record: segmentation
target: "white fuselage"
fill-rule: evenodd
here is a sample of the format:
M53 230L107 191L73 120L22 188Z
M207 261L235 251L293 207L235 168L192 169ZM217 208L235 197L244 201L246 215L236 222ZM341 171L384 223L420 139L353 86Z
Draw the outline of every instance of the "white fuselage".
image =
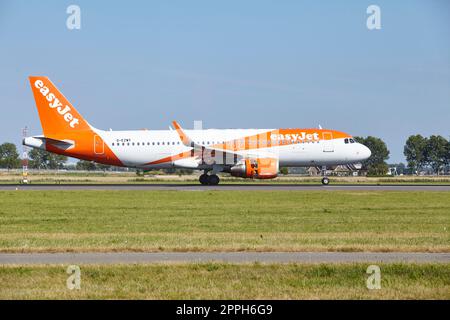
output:
M165 161L160 163L152 164L162 159L185 152L189 152L192 148L184 145L175 130L150 130L128 131L108 131L96 130L97 133L122 162L125 166L149 169L154 168L187 167L182 161ZM239 150L235 152L244 157L257 157L274 156L278 158L280 166L288 166L293 167L349 164L360 162L370 156L370 151L364 146L355 142L350 143L346 137L329 140L298 140L287 144L267 145L261 144L260 148L253 148L246 150ZM198 144L207 147L220 144L224 142L273 131L273 129L208 129L206 130L185 130L187 135Z

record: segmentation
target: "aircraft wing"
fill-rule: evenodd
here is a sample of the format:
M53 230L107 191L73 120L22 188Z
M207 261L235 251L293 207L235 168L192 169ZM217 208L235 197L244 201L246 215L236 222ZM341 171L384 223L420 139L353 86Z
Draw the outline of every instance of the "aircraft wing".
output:
M248 159L269 158L278 159L278 155L272 152L267 151L263 151L256 149L249 150L232 148L227 148L227 145L233 145L233 141L226 142L222 144L217 145L213 145L207 146L197 143L188 136L177 122L173 121L172 123L178 134L183 144L188 147L192 147L192 156L197 157L201 156L207 162L208 158L223 159L228 159L226 163L230 163L230 159L233 159L233 164L243 159ZM225 161L221 163L223 164L226 162Z

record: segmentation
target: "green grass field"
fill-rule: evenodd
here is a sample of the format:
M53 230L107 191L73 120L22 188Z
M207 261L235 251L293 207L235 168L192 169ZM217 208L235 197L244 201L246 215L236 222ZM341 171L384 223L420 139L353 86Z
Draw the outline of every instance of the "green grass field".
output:
M369 274L365 274L368 264L330 265L262 264L248 264L238 265L230 264L208 263L209 264L151 265L127 265L81 266L81 290L69 290L66 286L67 277L66 266L8 266L0 267L0 299L450 299L450 265L414 265L396 264L380 265L381 273L381 289L371 291L365 286Z
M19 191L0 191L0 252L135 251L415 251L450 252L450 192L417 192L303 191L73 191Z

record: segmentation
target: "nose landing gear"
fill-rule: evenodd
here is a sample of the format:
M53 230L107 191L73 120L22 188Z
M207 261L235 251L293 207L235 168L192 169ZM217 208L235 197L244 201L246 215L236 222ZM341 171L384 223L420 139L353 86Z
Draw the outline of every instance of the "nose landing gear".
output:
M322 168L321 173L323 177L321 181L323 185L328 185L330 181L328 177L327 178L326 173L327 169L326 166L322 166Z

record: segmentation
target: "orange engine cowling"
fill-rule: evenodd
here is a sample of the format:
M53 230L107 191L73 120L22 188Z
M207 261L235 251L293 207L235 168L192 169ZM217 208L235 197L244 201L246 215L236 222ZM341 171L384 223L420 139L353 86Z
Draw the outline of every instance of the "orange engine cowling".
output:
M238 162L235 166L231 167L230 172L232 176L239 177L247 178L266 179L271 179L277 177L279 168L279 164L278 159L270 158L260 158L256 159L244 159Z

